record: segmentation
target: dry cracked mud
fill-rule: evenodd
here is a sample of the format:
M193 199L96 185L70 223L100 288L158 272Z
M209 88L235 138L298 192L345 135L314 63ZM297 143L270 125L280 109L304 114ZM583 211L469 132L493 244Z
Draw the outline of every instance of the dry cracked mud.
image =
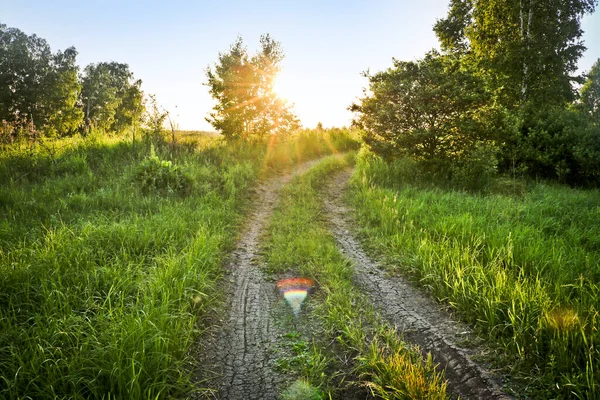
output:
M335 175L324 190L326 216L329 220L330 228L340 249L354 263L356 283L365 291L385 318L404 332L405 340L418 345L424 353L431 353L435 361L444 370L450 392L465 399L511 399L502 389L495 376L478 363L472 357L482 350L475 347L466 348L459 344L472 334L470 329L466 325L455 320L440 306L402 277L390 276L363 251L360 243L352 232L353 221L348 208L344 206L343 195L346 184L352 172L348 169Z
M226 302L226 317L201 339L207 344L199 359L198 372L198 381L215 389L212 395L218 399L244 400L261 399L277 399L284 378L274 369L277 356L277 342L283 333L277 318L277 303L280 302L274 282L266 279L260 268L260 240L277 202L279 189L295 175L307 170L319 160L315 160L300 165L291 173L271 179L259 185L253 202L256 206L250 215L235 249L229 258L227 269L228 273L224 287Z

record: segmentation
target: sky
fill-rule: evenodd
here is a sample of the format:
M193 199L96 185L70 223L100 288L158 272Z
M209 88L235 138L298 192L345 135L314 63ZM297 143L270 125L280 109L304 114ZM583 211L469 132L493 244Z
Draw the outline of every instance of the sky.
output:
M282 44L285 54L277 84L282 95L287 96L304 127L313 128L320 122L326 127L349 125L352 115L346 108L359 98L369 82L360 73L367 70L374 72L391 67L393 58L407 61L416 60L438 44L431 26L446 14L449 0L415 0L273 1L211 1L173 0L169 1L95 0L2 0L0 7L0 22L46 39L54 52L74 45L79 53L77 60L82 69L91 62L116 61L128 64L136 79L142 79L144 92L156 95L157 100L167 111L181 130L213 130L205 119L214 104L206 85L206 69L217 61L219 52L225 52L240 34L252 55L258 49L260 34L268 33ZM588 49L579 63L580 71L586 71L600 56L600 11L583 19L584 41Z

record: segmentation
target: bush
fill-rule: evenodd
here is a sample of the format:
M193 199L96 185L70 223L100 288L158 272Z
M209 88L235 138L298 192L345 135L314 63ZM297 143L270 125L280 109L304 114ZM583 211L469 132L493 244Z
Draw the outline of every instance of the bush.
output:
M600 129L587 117L575 108L564 109L556 108L549 108L540 110L531 110L527 109L522 112L520 126L513 136L507 140L504 146L501 162L503 170L508 171L514 169L522 171L532 178L555 180L566 184L578 186L597 186L600 182L600 146L598 142L600 135Z
M587 183L595 183L596 185L600 184L600 125L592 124L591 123L583 129L578 136L578 140L574 147L574 157L581 169L581 180Z
M181 170L180 166L176 166L170 161L162 160L152 152L152 154L141 162L135 173L134 179L144 194L157 193L161 194L172 193L176 193L182 195L186 195L190 193L193 185L193 181L187 173Z
M479 142L491 140L503 129L505 113L501 107L490 105L490 97L481 78L453 56L442 55L433 50L421 60L414 62L394 61L393 67L373 75L364 74L369 80L369 92L349 109L357 114L353 124L364 131L363 139L373 152L389 160L401 157L411 157L419 161L458 161Z
M497 173L497 147L486 145L479 145L464 158L459 162L455 163L450 166L451 179L453 184L458 187L472 191L480 191L488 189L492 183Z

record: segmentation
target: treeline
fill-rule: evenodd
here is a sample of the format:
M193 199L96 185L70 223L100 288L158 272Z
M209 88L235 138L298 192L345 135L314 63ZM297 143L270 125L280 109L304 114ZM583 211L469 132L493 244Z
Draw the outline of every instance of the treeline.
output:
M455 179L477 180L483 175L504 172L537 178L552 179L571 184L600 184L600 59L585 76L576 76L577 62L585 49L582 40L581 17L596 10L597 0L549 0L495 1L451 0L447 17L437 21L433 28L440 42L441 51L432 50L421 59L413 62L394 60L391 68L374 74L364 73L369 80L369 92L349 109L357 113L354 123L364 130L366 142L374 152L390 160L408 156L418 161L432 176L450 180Z
M27 35L19 29L0 24L0 141L11 142L24 138L34 138L46 136L55 137L71 136L76 133L87 133L93 130L118 133L129 127L142 116L144 110L141 80L135 80L127 64L112 62L102 62L86 66L81 74L76 62L77 52L73 46L54 54L46 40L35 35Z

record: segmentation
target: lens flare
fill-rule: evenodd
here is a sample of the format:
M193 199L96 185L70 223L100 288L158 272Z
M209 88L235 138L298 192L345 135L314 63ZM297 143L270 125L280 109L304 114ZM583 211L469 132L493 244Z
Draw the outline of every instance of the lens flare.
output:
M307 278L300 278L296 277L292 278L283 279L277 282L278 289L292 309L295 316L299 315L303 303L307 296L309 291L314 286L314 281Z

